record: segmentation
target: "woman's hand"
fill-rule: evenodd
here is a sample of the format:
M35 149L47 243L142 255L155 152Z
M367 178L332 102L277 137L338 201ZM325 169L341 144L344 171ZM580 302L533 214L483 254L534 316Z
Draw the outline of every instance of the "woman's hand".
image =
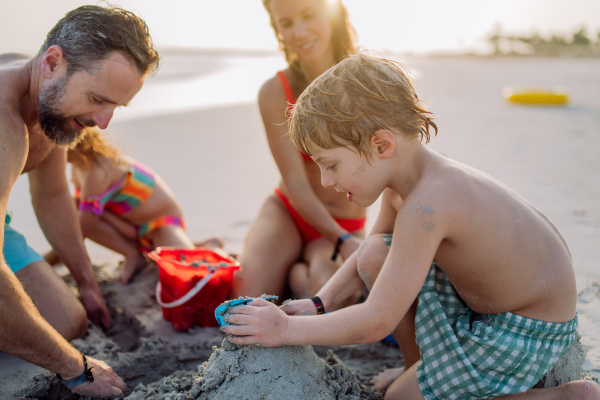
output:
M230 335L236 335L230 338L230 342L243 345L250 344L254 344L266 347L276 347L287 345L286 338L286 331L289 318L279 307L274 304L263 299L257 299L247 305L232 308L230 313L226 318L226 322L235 325L225 325L220 329Z
M285 314L292 316L300 316L317 315L317 310L315 305L311 299L302 299L300 300L296 300L290 301L281 306L281 310L285 312Z
M362 242L363 241L354 236L351 236L351 237L345 240L342 244L340 250L341 255L345 261L346 260L358 249L358 248Z

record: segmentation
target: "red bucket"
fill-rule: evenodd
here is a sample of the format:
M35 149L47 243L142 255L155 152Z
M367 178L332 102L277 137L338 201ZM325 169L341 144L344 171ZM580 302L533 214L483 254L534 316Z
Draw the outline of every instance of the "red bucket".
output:
M215 309L226 300L232 285L234 272L240 269L240 263L223 252L205 248L187 249L180 249L165 247L160 247L149 253L149 257L159 265L159 279L156 290L156 298L163 310L163 315L166 320L171 322L174 328L180 331L190 329L195 323L204 326L219 326L213 314Z

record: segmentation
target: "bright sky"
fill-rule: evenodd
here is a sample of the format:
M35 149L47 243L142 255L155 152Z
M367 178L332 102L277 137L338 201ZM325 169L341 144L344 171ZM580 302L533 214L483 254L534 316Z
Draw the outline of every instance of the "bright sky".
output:
M451 51L456 50L485 49L485 39L497 24L506 32L527 34L536 30L542 34L568 33L585 26L594 39L600 29L600 0L414 0L410 2L401 0L345 0L351 19L359 34L361 43L369 49L425 52L438 50ZM275 49L276 43L260 0L119 0L118 4L141 15L147 22L155 42L159 48L172 47ZM66 12L87 2L75 0L21 0L3 1L0 7L0 52L12 51L35 52L41 44L47 32Z

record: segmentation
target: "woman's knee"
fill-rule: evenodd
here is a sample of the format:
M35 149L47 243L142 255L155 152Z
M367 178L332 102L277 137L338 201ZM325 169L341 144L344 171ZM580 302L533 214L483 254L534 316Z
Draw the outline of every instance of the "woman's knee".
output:
M381 269L388 253L388 249L384 242L381 234L372 235L364 240L358 249L357 254L357 270L359 275L364 281L365 279L369 280L373 275L377 275Z

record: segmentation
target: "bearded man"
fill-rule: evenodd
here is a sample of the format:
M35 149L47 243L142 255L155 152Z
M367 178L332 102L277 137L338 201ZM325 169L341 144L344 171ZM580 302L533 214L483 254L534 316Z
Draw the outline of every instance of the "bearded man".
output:
M77 142L87 126L107 127L116 107L127 105L141 88L147 74L157 68L159 59L144 21L133 14L118 7L83 6L66 14L49 33L44 44L36 56L13 53L0 54L0 215L5 215L5 224L0 230L0 310L0 350L55 372L77 393L92 396L123 397L125 388L123 381L103 362L82 355L66 341L85 335L88 316L95 323L108 327L112 322L95 278L89 258L85 250L75 208L69 192L66 177L66 149ZM44 234L70 271L79 289L79 301L43 258L29 247L22 236L11 228L7 208L10 190L21 173L28 173L33 207Z

